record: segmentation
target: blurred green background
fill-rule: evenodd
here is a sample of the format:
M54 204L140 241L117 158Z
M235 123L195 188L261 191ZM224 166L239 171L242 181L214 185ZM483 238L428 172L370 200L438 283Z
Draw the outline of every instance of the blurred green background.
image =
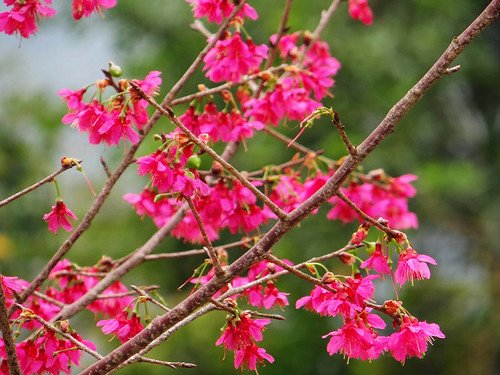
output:
M266 332L263 347L276 358L276 364L259 369L260 374L488 374L498 373L498 342L499 250L498 239L500 216L500 73L500 26L498 22L479 36L455 63L462 65L460 72L442 79L400 123L398 130L363 163L365 169L383 168L393 176L409 173L418 174L418 195L410 202L420 221L420 229L407 232L417 249L436 258L440 266L432 268L432 279L403 290L405 305L417 318L438 323L447 337L434 343L424 360L410 359L403 367L388 356L371 364L353 360L349 364L340 356L328 356L323 335L339 327L339 320L322 318L302 310L285 309L286 322L273 322ZM142 78L152 69L162 71L164 95L205 44L203 36L187 27L193 21L190 7L183 1L121 1L118 7L105 13L105 19L95 16L77 23L70 21L68 4L57 4L60 16L41 22L41 32L28 41L0 35L0 197L4 198L55 170L62 155L81 158L95 187L100 190L106 178L98 160L102 155L113 168L123 155L123 147L88 146L86 136L59 123L66 109L55 92L62 87L76 89L94 81L110 59L123 67L127 77ZM335 98L323 102L340 113L354 143L362 140L384 116L390 107L420 78L453 39L484 7L489 1L448 0L392 1L370 0L376 18L369 28L349 18L344 1L322 37L330 43L332 54L343 63L333 90ZM49 211L55 197L54 187L48 185L0 210L0 272L31 280L66 236L50 234L40 216ZM76 243L68 258L82 265L94 264L103 254L119 258L142 244L156 229L148 219L141 221L121 198L125 192L138 192L145 182L132 167L123 177L89 231ZM234 374L231 352L223 362L223 350L215 346L225 315L217 312L196 321L153 352L153 358L196 362L198 369L175 371L179 374ZM345 245L356 226L324 220L325 209L285 237L274 250L276 254L298 262ZM159 284L166 302L172 306L187 294L175 290L203 259L199 258L145 264L126 277L124 282L138 285ZM264 164L286 161L293 153L263 134L248 142L248 153L241 150L233 162L240 168L251 170ZM257 43L264 43L276 29L284 1L251 0L261 19L244 25ZM65 201L81 219L93 199L82 176L74 170L58 178ZM290 18L290 31L316 28L320 13L330 2L296 0ZM327 157L338 158L344 151L336 133L328 126L316 126L301 138L309 148L326 150ZM106 352L115 347L93 326L91 313L83 313L72 322L83 336L96 341L99 351ZM310 286L288 277L278 282L280 289L292 292L290 303L309 292ZM172 370L139 364L122 371L123 375L147 372L155 375ZM193 247L168 237L156 252L170 252ZM200 73L190 80L183 93L194 92L199 81L211 85ZM376 299L392 298L389 288L382 289ZM158 131L172 129L163 119L157 126ZM218 244L236 239L226 233ZM144 154L150 148L146 144L138 154ZM284 128L291 136L296 130ZM230 253L233 260L239 250Z

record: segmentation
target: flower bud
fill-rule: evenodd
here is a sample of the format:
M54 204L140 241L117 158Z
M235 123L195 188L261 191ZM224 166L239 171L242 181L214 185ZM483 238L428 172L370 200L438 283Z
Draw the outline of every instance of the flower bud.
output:
M115 64L111 61L109 61L109 68L108 70L112 77L120 77L123 73L123 71L121 67Z
M212 175L216 176L220 176L222 174L223 168L223 167L219 162L215 161L214 160L211 170Z
M70 328L69 321L67 320L63 320L59 322L59 326L62 332L66 333L70 332Z
M331 272L326 272L323 276L321 280L322 282L326 284L330 284L336 281L334 274Z
M343 263L347 265L351 265L354 264L355 260L355 258L352 254L346 253L341 253L339 256L339 258L342 262Z
M200 167L201 163L201 159L198 155L192 154L188 159L186 163L186 167L189 168L193 169L197 169Z

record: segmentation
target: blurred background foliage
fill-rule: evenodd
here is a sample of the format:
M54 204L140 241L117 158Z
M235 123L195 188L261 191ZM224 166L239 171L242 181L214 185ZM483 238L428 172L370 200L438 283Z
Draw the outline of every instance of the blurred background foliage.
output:
M417 174L418 195L410 202L420 221L420 229L407 232L416 248L438 259L439 267L432 268L433 278L402 291L406 307L420 319L439 323L447 338L436 342L424 360L411 359L403 366L388 357L369 364L354 360L347 365L341 356L328 357L322 335L339 327L339 320L322 318L302 310L285 309L286 322L273 322L266 332L263 346L276 358L276 364L259 369L261 374L422 374L494 374L498 369L498 345L499 247L497 238L500 220L500 89L500 26L498 22L476 39L457 61L462 67L458 73L442 79L401 122L397 130L363 163L365 169L384 168L390 175ZM81 157L96 188L103 186L105 176L97 161L103 156L113 168L123 153L123 146L108 149L87 144L85 136L59 123L66 109L54 92L58 87L79 88L93 81L110 58L123 67L127 77L143 78L152 69L162 71L164 95L205 44L203 36L188 27L193 17L185 1L121 1L116 9L106 12L104 20L97 17L75 24L69 20L68 8L59 5L62 15L51 21L43 21L40 34L19 44L12 38L1 37L0 76L0 197L6 197L55 170L62 155ZM449 0L389 1L371 0L376 22L368 28L347 16L347 4L343 2L323 36L343 66L336 78L335 97L323 103L339 112L353 141L360 142L384 116L390 107L420 78L451 41L484 7L489 1ZM50 209L56 194L52 186L46 186L0 210L0 273L32 279L67 235L49 233L40 217ZM121 198L126 191L138 192L144 183L132 167L124 176L88 232L75 245L68 257L81 265L92 265L104 255L119 258L142 244L156 229L148 219L141 221ZM152 353L155 358L197 362L199 369L175 371L179 374L234 374L231 352L223 362L223 350L213 345L225 320L224 314L216 312L189 325ZM356 227L324 220L325 208L317 216L309 218L277 244L273 252L297 262L343 246ZM146 263L123 280L137 285L160 284L163 297L171 307L188 293L175 290L200 262L202 258ZM248 152L240 151L233 162L242 169L252 170L266 163L276 164L291 158L292 152L263 134L248 142ZM263 43L275 31L284 1L255 0L250 2L260 12L260 20L244 25L256 42ZM74 170L59 177L65 200L81 219L93 199L82 177ZM324 149L328 157L339 158L344 151L336 133L325 123L307 131L301 139L309 148ZM330 4L323 0L296 1L289 20L290 31L316 28L320 12ZM82 333L96 342L100 351L106 352L116 346L93 327L91 313L83 313L72 322ZM288 277L278 281L280 289L291 292L290 303L309 292L310 286ZM167 237L156 252L170 252L193 247ZM120 373L162 373L171 370L136 364ZM183 93L195 92L197 83L210 84L200 72L188 84ZM383 288L376 299L393 298L389 288ZM162 119L155 131L168 131L172 127ZM237 238L226 233L217 245ZM281 129L293 136L295 123ZM138 154L146 153L153 146L145 144ZM41 49L36 38L49 40ZM345 271L334 260L327 265ZM233 260L241 250L231 250L230 256Z

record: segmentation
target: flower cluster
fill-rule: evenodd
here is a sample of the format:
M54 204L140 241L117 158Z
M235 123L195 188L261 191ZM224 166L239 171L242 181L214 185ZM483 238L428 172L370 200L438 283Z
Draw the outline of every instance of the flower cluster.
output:
M143 329L143 327L137 314L133 312L129 315L126 311L123 311L113 318L109 319L101 320L97 322L97 326L101 327L103 333L107 335L112 334L116 335L122 343L124 343L133 337Z
M21 37L28 38L38 31L37 20L41 17L53 17L56 13L55 9L51 8L52 0L3 0L6 6L11 7L8 11L0 13L0 31L10 35L19 33ZM113 8L116 4L118 0L73 0L72 7L74 20L78 20L83 16L88 17L94 12L100 12L102 8Z
M199 18L207 17L208 21L219 24L232 13L234 8L233 1L229 0L185 0L193 6L194 17ZM242 18L247 17L255 21L258 17L257 11L246 2L238 13L238 16Z
M122 140L127 140L134 144L139 141L139 135L136 129L141 130L148 120L148 115L146 110L148 103L135 92L127 80L122 79L117 84L112 80L111 75L104 79L99 81L95 84L96 92L90 102L85 102L82 97L88 91L88 87L75 91L67 89L60 90L59 94L67 104L69 111L63 118L62 122L78 128L80 131L88 133L90 144L106 143L110 145L116 145ZM152 71L142 80L133 80L147 95L155 95L161 83L160 72ZM107 100L101 99L105 89L112 86L117 92Z
M375 291L373 281L387 274L392 274L390 257L387 244L376 243L374 247L369 245L370 257L361 263L360 267L377 272L366 276L356 273L354 277L347 277L342 281L329 272L323 276L322 281L329 286L328 290L317 285L309 295L301 298L296 303L296 308L304 308L320 315L334 317L340 315L343 321L342 327L323 336L329 339L327 350L330 355L340 353L350 359L372 360L378 358L383 352L388 352L397 360L404 363L407 358L414 357L422 357L427 349L427 344L431 342L433 337L444 338L443 334L436 323L421 322L409 314L400 301L386 301L383 306L375 306L371 301ZM435 260L429 256L418 254L408 243L407 248L403 248L402 244L395 243L396 249L400 252L397 268L394 274L395 281L402 285L408 280L430 278L430 273L426 263L436 264ZM390 316L398 330L389 336L382 336L378 330L384 329L386 324L378 315L374 314L374 307ZM354 262L356 258L351 256L348 263Z
M50 330L44 329L39 333L35 339L28 339L16 344L16 351L21 371L24 375L41 374L49 373L54 375L63 373L70 374L73 365L78 366L82 352L77 346L68 339L60 337ZM90 349L94 350L95 346L91 341L85 340L75 332L71 332L71 336L78 341ZM9 370L5 359L0 365L0 375L9 375ZM0 338L0 358L6 359L6 354L3 339Z
M274 358L263 349L257 346L256 342L262 341L263 337L262 333L266 325L270 324L270 319L252 319L250 314L243 312L238 316L229 320L226 325L223 333L216 343L217 346L221 345L225 348L234 352L234 368L245 368L255 371L257 364L262 364L265 360L271 363L274 363Z

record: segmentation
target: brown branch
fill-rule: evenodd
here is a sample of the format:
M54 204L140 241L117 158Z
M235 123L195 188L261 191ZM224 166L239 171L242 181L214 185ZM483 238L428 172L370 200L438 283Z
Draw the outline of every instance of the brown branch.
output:
M52 304L61 308L62 308L67 305L66 304L59 301L40 292L34 290L33 295Z
M402 236L406 237L402 232L392 229L371 217L363 211L353 202L339 190L336 193L336 195L365 220L387 234L388 238L401 238Z
M206 254L206 250L202 249L194 249L190 250L178 252L157 254L149 255L145 256L145 260L148 261L163 259L167 259L183 257L189 256ZM244 245L255 240L252 238L244 237L242 240L220 246L217 246L213 249L218 250L224 250Z
M112 173L107 164L106 160L101 155L100 159L101 165L102 165L106 175L108 179L112 176Z
M145 93L138 85L133 82L130 82L131 86L146 100L153 106L163 114L170 119L171 122L178 127L189 137L192 142L218 162L231 174L235 177L260 200L279 218L282 220L287 220L287 214L273 202L264 194L253 185L234 167L228 162L220 156L211 148L192 133L177 117L171 108L165 105L161 106L155 102L153 98Z
M2 207L17 199L26 194L36 189L49 182L52 182L54 178L63 172L75 166L75 163L67 166L63 166L59 169L41 180L32 185L1 201L0 202L0 207Z
M137 294L135 291L130 291L128 292L117 293L111 294L102 294L97 296L95 300L102 299L110 299L121 298L129 296L133 296ZM153 285L149 286L141 287L140 289L145 292L147 291L151 291L158 290L160 287L157 285Z
M138 142L130 147L114 173L107 181L105 185L80 223L70 236L66 239L53 256L31 283L27 289L19 296L18 301L20 303L24 302L33 292L37 288L45 281L54 267L65 255L82 234L90 227L91 223L100 210L117 181L132 162L135 154L142 142L161 116L161 112L157 110L143 127L141 136ZM222 36L233 18L245 4L246 0L241 0L239 4L234 7L233 11L229 17L223 21L218 31L201 52L200 52L191 65L182 76L174 85L166 95L161 104L168 106L187 81L194 73L200 65L204 57ZM9 310L9 317L13 310L12 306Z
M2 276L0 274L0 327L7 357L7 363L9 371L11 375L23 375L20 369L16 351L16 348L9 320L6 302L6 297L5 297L1 281Z
M224 277L225 272L214 249L210 240L209 239L201 217L193 202L189 197L185 196L184 198L188 204L194 216L200 231L202 235L206 250L207 253L213 265L216 277Z
M143 297L146 301L150 302L165 311L169 311L171 310L162 303L158 301L154 298L149 295L146 291L137 287L133 285L131 285L131 287L139 296Z
M107 373L140 351L167 330L187 317L208 302L210 298L228 282L262 258L271 248L278 241L313 210L318 207L335 193L350 174L389 134L393 132L399 122L430 88L437 81L443 76L453 60L459 55L482 30L493 22L500 14L500 0L493 0L479 16L472 22L462 34L455 38L447 49L431 68L403 98L393 107L382 121L376 128L358 147L358 156L355 160L349 155L325 185L289 214L287 221L279 220L257 244L228 267L228 277L224 279L214 278L197 290L169 312L155 320L147 327L133 338L85 370L81 375Z
M173 369L182 368L193 368L197 367L197 365L192 363L182 362L168 362L149 358L143 357L139 357L137 361L138 362L148 363L153 364L169 367Z
M337 129L341 138L345 145L349 153L352 157L356 157L357 152L356 148L351 142L348 137L346 132L345 131L345 126L340 120L339 116L337 112L333 112L332 122Z

